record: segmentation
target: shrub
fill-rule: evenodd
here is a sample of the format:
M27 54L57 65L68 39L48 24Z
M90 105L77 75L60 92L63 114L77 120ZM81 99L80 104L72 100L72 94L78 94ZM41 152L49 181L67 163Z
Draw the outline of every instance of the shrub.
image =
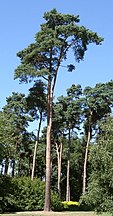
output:
M43 210L44 206L45 190L45 182L40 181L38 178L36 178L32 181L30 178L26 177L10 178L12 177L1 177L0 182L0 210L1 212L14 211L24 211L39 210ZM51 206L52 210L57 211L59 211L63 209L63 206L57 193L53 191L52 190L51 203L52 204Z
M14 190L12 182L10 177L8 176L0 176L0 212L9 211L11 210L11 207L13 207L13 201L14 195L13 197Z
M12 178L7 176L6 178L5 176L0 178L0 210L1 212L14 211L36 210L41 210L43 209L44 201L45 183L40 181L39 179L34 179L32 182L30 178L26 177Z
M23 177L19 178L14 178L12 181L15 186L14 195L15 207L17 211L31 210L41 210L43 209L44 197L45 184L38 179L37 178L32 181L31 180L30 178L26 177Z
M59 195L55 192L52 191L51 198L51 209L54 211L62 211L63 209L63 205L60 198L59 199Z
M75 211L79 210L79 202L73 201L68 201L70 202L64 201L62 202L64 210Z

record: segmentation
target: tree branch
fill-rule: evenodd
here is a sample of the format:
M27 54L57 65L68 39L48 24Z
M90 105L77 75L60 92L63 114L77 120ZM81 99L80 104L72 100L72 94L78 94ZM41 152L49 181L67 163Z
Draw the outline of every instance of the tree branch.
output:
M60 64L60 63L63 58L63 57L71 46L74 44L75 40L73 41L68 45L64 51L65 52L61 51L60 53L60 57L59 57L57 66L56 71L54 77L52 88L52 99L53 97L54 91L56 82L56 78L57 78L58 71ZM61 49L62 51L62 48Z

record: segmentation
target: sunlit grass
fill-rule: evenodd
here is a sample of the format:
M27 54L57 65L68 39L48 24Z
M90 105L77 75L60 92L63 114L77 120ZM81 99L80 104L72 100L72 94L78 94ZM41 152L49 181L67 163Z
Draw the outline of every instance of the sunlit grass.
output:
M19 212L15 213L11 214L13 213L5 214L0 214L2 216L55 216L53 215L58 216L97 216L98 215L96 214L97 213L91 212L68 212L70 211L64 212L48 212L46 213L42 211L37 212L39 211L34 212L36 211L31 211L33 212ZM110 216L112 215L108 213L104 213L100 215L99 214L98 216Z

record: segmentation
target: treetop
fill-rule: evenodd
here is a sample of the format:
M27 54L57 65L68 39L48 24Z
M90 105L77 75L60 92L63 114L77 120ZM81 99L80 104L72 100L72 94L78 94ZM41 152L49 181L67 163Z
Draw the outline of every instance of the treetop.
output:
M54 9L49 12L44 13L44 18L46 22L39 27L41 27L40 31L36 33L35 38L35 42L31 44L23 50L17 53L17 55L21 61L21 65L19 65L15 71L15 79L19 78L21 82L25 82L30 81L35 78L36 79L39 77L46 77L46 79L49 74L54 79L62 62L66 60L69 49L73 49L72 50L74 54L75 60L77 62L84 59L84 55L88 45L91 43L95 43L97 45L101 44L104 38L99 37L96 32L91 31L83 26L78 25L79 20L79 16L58 13L56 9ZM71 64L66 68L70 71L75 70L75 65Z

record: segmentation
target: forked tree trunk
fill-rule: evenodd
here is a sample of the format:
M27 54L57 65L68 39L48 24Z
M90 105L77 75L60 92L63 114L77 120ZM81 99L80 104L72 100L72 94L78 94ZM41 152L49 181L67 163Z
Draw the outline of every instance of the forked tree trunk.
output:
M89 145L91 137L91 126L89 123L88 134L87 141L85 155L84 163L83 176L83 188L82 193L85 194L86 190L86 186L87 172L87 166L88 152Z
M68 156L67 169L67 179L66 192L66 200L67 202L70 201L70 179L69 181L70 177L70 150L71 140L70 131L70 127L69 129L69 133L68 146Z
M40 118L37 132L35 145L34 150L33 160L32 169L31 180L35 179L34 178L34 174L36 161L36 155L38 146L39 138L40 131L41 127L42 117L42 111L40 114Z
M59 146L56 142L57 157L58 165L58 193L60 197L61 195L61 189L60 185L61 177L61 169L62 155L62 140Z
M58 167L58 191L60 198L61 196L61 188L60 184L61 180L61 169L62 155L62 143L61 141L60 148L59 156Z

